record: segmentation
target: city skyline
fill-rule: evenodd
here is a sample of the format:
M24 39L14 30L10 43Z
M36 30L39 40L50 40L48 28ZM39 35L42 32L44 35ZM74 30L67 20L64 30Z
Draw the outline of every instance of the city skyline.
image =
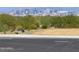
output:
M38 10L49 9L58 10L62 11L66 10L65 11L78 12L79 12L79 7L0 7L0 13L3 12L1 13L11 12L13 10L20 10L27 9L31 10L38 9L36 10L40 9Z
M56 15L60 16L61 15L62 16L74 14L72 15L78 15L79 17L79 7L0 7L0 12L1 14L5 13L3 14L8 14L16 16L23 16L27 15L40 16L38 15L42 16L49 15L54 16L58 16Z

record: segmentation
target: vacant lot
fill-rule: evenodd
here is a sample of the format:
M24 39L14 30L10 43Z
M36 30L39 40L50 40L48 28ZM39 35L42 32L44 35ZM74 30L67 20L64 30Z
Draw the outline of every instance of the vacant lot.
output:
M36 30L31 34L40 35L79 35L79 28L69 28L71 29L67 28L65 29L59 28L51 28L47 29L44 29Z

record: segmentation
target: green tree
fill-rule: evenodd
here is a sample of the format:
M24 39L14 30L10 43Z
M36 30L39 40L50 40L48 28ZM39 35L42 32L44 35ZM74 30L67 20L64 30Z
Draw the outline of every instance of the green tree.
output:
M23 28L29 30L33 29L37 29L39 24L38 23L36 19L32 16L28 15L30 16L24 16L22 20L22 24Z
M11 30L15 29L15 17L7 14L1 14L0 17L0 25L1 23L6 26L4 27L7 28L9 29L7 30L13 29ZM5 31L6 31L6 30L5 29Z

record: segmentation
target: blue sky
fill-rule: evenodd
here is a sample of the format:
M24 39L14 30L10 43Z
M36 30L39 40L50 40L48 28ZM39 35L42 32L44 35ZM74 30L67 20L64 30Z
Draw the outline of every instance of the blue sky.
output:
M41 9L48 8L52 9L51 8L55 10L62 10L75 12L79 12L79 7L0 7L0 14L2 12L7 13L5 12L9 12L16 9L23 9L27 8L32 9L36 8Z

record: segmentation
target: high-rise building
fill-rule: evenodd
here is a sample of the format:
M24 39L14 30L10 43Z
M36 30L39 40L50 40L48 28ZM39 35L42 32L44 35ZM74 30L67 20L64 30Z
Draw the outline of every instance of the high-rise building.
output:
M17 16L26 16L24 15L28 16L26 15L39 16L44 16L48 15L53 16L60 16L73 15L71 14L76 15L77 15L78 17L79 13L75 12L69 10L69 11L65 9L64 11L62 7L62 9L60 8L61 9L53 8L25 8L23 9L12 9L12 10L9 14Z

